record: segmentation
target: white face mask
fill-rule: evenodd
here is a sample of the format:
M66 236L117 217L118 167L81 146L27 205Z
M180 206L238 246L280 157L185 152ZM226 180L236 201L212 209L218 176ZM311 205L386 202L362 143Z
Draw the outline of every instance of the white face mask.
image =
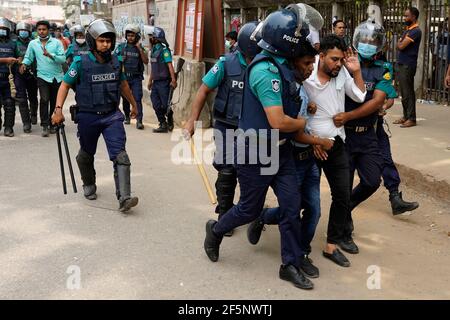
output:
M83 45L85 43L86 39L76 39L76 41L79 45Z

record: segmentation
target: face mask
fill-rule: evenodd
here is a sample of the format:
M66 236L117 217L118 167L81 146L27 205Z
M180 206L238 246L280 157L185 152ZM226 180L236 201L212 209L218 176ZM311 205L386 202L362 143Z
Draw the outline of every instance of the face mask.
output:
M0 30L0 36L2 37L6 37L8 34L7 30L1 29Z
M413 23L410 21L406 21L405 20L404 25L409 26Z
M231 47L231 43L228 39L227 41L226 39L225 44L226 49L230 49Z
M29 32L24 30L20 30L19 32L19 36L20 38L25 39L29 37Z
M377 46L365 43L359 43L358 46L357 50L361 57L365 59L371 59L377 52Z
M45 36L39 36L40 40L45 40L49 39L49 35Z
M76 41L79 45L83 45L85 43L86 39L76 39Z

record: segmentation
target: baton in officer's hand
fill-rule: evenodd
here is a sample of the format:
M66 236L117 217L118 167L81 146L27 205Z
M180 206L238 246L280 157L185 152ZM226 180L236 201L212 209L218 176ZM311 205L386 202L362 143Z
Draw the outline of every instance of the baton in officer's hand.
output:
M62 123L61 123L59 124L58 124L56 130L58 149L60 165L62 180L63 186L63 190L64 194L67 194L67 190L65 178L64 166L62 153L61 144L60 133L61 133L63 140L66 155L69 169L70 176L74 193L77 193L77 189L74 176L69 150L68 146L64 127L66 126Z

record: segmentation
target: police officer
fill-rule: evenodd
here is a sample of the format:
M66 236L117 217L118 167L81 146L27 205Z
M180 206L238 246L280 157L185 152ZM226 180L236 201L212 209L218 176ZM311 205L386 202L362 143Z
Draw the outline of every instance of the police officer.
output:
M247 68L246 72L241 116L239 120L239 132L236 145L236 164L240 190L240 199L237 205L233 206L219 221L209 220L206 225L206 237L204 243L204 249L209 259L214 262L218 261L220 245L224 235L235 228L255 220L262 211L268 188L272 187L277 197L282 217L280 223L282 264L279 271L279 277L294 284L297 288L312 289L314 284L299 271L299 259L304 256L300 247L301 228L299 215L300 201L295 173L295 167L290 140L305 127L305 119L297 118L300 108L300 101L291 64L292 60L299 52L306 41L307 29L303 27L303 21L297 5L291 5L284 9L271 13L262 24L261 39L258 44L263 50ZM268 162L260 151L270 149Z
M89 53L90 52L89 47L86 41L85 36L85 32L84 28L80 25L76 25L71 28L71 33L73 40L66 51L66 57L68 66L69 65L73 62L73 58L76 56L81 55L85 55Z
M197 121L205 103L207 96L217 88L218 90L214 104L214 129L216 148L215 158L213 165L218 172L218 176L215 184L218 203L216 210L219 220L233 205L234 196L237 183L237 175L234 167L232 153L235 145L232 140L227 146L225 137L228 130L234 132L238 126L238 117L241 111L245 70L252 60L262 49L257 45L258 38L250 39L250 37L257 27L257 22L250 22L241 27L237 40L238 44L237 50L233 53L223 55L205 76L202 84L193 103L190 117L184 127L191 136L194 133L195 121Z
M76 117L78 124L78 133L80 144L80 149L76 158L83 183L84 196L90 200L96 200L96 178L94 166L94 157L99 136L103 135L108 151L109 157L113 164L117 198L119 202L119 211L124 212L137 205L139 198L131 196L130 172L130 160L125 148L126 137L123 122L124 116L118 108L121 94L127 98L132 105L131 116L135 118L137 111L136 103L126 81L121 56L112 55L112 49L115 45L116 31L112 23L103 19L96 19L88 27L86 33L86 39L91 49L90 54L76 57L65 76L62 84L58 93L56 110L52 117L52 123L59 124L64 121L62 108L70 88L76 84L77 88L75 98L79 109Z
M37 81L35 76L36 70L36 63L34 62L31 67L24 74L16 73L15 78L15 84L17 92L16 99L19 104L19 109L23 124L23 129L25 133L31 133L31 124L37 124L37 115L38 105L37 90L38 92ZM16 27L18 38L16 42L19 53L19 63L23 60L29 44L31 40L32 25L23 21L18 23Z
M142 82L144 79L144 65L148 65L148 54L146 50L139 41L141 37L140 29L137 25L129 24L124 27L126 42L122 43L116 48L115 53L121 55L124 60L124 67L128 83L138 107L138 111L136 127L141 130L145 128L142 122L143 118L143 110L142 101L143 93ZM127 100L123 98L123 110L125 114L125 123L130 124L130 106Z
M361 182L353 188L350 201L350 209L352 210L358 205L370 197L378 188L381 181L382 159L375 130L378 112L384 102L386 97L396 93L390 80L392 76L388 65L381 61L375 59L377 55L383 48L385 44L385 29L370 18L356 28L353 39L353 46L357 50L361 64L361 69L367 92L364 103L358 103L346 96L345 112L338 114L333 118L336 126L345 126L346 140L346 146L350 161L350 182L353 186L354 173L356 169ZM352 237L353 225L351 214L347 218L343 241L339 245L346 253L357 254L359 250Z
M170 90L171 86L174 90L177 86L177 83L172 62L172 57L169 46L165 38L165 33L163 29L158 27L153 27L153 33L149 35L150 42L152 46L151 53L151 72L148 84L148 90L151 90L151 101L160 126L152 131L158 133L163 133L167 132L173 128L173 120L171 116L167 116L168 102Z
M13 129L15 118L15 102L11 95L11 90L8 78L11 70L14 74L13 64L18 62L18 55L16 43L11 40L10 37L12 27L10 23L6 18L0 17L0 101L3 106L5 115L4 130L4 136L13 137L14 133ZM1 128L1 111L0 109L0 130Z

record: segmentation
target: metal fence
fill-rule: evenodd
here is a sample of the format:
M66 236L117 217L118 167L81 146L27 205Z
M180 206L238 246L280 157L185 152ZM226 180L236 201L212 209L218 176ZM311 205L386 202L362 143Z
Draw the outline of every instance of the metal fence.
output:
M440 102L450 105L450 90L445 88L444 83L445 74L448 67L450 55L449 51L450 49L449 24L450 8L449 1L437 0L429 3L425 8L426 20L427 23L424 29L422 37L425 42L424 69L423 80L422 84L423 90L422 95L423 99Z

